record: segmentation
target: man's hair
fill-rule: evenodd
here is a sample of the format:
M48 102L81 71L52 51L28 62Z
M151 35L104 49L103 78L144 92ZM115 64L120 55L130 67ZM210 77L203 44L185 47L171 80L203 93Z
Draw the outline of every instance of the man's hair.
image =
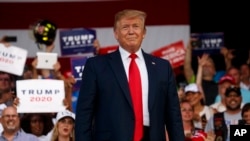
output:
M145 22L147 15L145 12L138 10L128 9L124 9L126 10L119 11L119 12L115 14L114 27L114 31L117 27L117 22L121 20L121 19L125 17L130 18L140 17L144 23L145 23Z
M232 70L234 69L238 71L239 73L240 71L240 69L238 67L232 66L230 67L226 70L226 73L228 73Z
M239 87L232 85L230 87L226 88L225 95L227 98L231 92L235 92L238 96L241 96L241 91L240 87Z
M11 74L6 72L0 71L0 75L8 75L10 79L10 81L13 81L14 79L14 75Z
M0 71L0 75L2 75L6 74L10 76L12 76L10 74L6 72Z

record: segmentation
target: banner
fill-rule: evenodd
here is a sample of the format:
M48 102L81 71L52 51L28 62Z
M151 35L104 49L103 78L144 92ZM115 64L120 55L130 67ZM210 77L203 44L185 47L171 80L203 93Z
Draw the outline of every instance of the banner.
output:
M164 46L159 49L152 52L151 54L155 56L160 57L164 59L168 60L173 68L176 68L184 64L185 53L185 49L183 41L178 41L176 42L175 42L169 45Z
M34 113L53 112L57 112L65 110L66 108L63 103L63 101L65 98L64 82L62 80L42 79L31 79L29 80L20 80L16 81L17 96L19 99L19 104L17 108L18 113Z
M111 46L101 47L99 50L99 54L103 55L101 54L107 54L112 52L116 50L117 50L119 45L115 45Z
M72 98L72 109L74 113L76 112L76 108L79 92L82 80L82 71L84 70L84 66L88 58L89 57L83 56L81 57L72 57L70 58L71 69L72 74L74 77L76 81L76 82L73 87Z
M59 31L61 51L61 55L69 55L86 54L94 54L95 48L93 47L93 43L96 38L96 31L91 29L86 29L83 28L79 29L61 30Z
M6 47L5 45L0 43L0 71L2 71L16 75L21 76L23 73L24 68L27 57L27 50L14 46L12 46Z
M71 62L71 68L72 74L74 77L76 81L76 83L74 85L74 90L79 90L80 88L80 87L82 80L82 72L84 68L84 66L88 58L89 57L83 56L81 57L72 57L70 58Z
M217 32L213 33L193 33L192 32L191 37L196 39L198 40L191 43L193 47L193 54L199 55L204 53L215 54L220 53L220 48L224 46L224 33L222 32Z

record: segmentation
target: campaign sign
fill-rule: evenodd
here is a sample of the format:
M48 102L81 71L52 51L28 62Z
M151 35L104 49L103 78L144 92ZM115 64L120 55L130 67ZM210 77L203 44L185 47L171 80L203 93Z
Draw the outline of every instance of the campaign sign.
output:
M24 68L27 57L27 50L25 50L19 47L13 46L6 47L5 45L0 43L0 71L2 71L16 75L21 76L23 73Z
M184 44L183 41L178 41L176 42L175 42L169 45L167 45L158 49L151 53L151 54L155 56L160 57L169 61L172 67L175 68L180 66L184 64L185 52Z
M250 125L230 125L230 141L249 141L250 137Z
M193 54L197 54L199 55L204 53L215 54L220 52L220 48L224 46L224 33L222 32L217 32L213 33L193 33L191 34L191 38L195 38L196 40L191 43L193 47Z
M89 57L83 56L81 57L71 57L71 70L74 77L76 81L76 83L74 85L74 90L79 90L81 84L82 78L82 72L84 68L84 66L88 58Z
M115 45L111 46L102 47L99 49L99 53L100 55L105 54L107 54L113 52L117 50L119 45Z
M19 103L17 107L18 114L19 113L30 113L57 112L65 110L66 108L63 103L63 101L65 98L64 82L63 80L43 79L31 79L29 80L20 80L16 81L17 96L19 99Z
M77 102L79 94L79 91L81 90L73 90L72 95L72 110L75 114L76 112Z
M63 55L68 55L85 54L94 54L95 48L93 47L93 43L96 38L96 31L91 29L86 29L83 28L79 29L61 30L59 32L60 39L61 53Z

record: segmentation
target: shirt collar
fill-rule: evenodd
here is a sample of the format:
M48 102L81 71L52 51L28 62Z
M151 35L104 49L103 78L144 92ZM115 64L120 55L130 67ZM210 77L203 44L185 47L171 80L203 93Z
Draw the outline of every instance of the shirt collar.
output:
M132 53L130 53L121 47L119 45L119 49L122 59L122 60L127 59L130 57L128 56ZM138 57L138 59L142 59L143 57L142 51L141 48L136 52L135 53Z

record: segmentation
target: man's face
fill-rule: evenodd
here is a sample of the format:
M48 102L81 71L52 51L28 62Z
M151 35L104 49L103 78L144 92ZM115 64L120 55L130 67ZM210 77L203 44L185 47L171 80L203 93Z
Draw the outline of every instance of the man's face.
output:
M237 92L232 91L226 96L225 97L225 102L227 109L228 110L232 111L239 110L241 106L242 99L243 98L236 93Z
M6 107L8 108L4 109L2 114L1 121L2 125L4 129L4 131L9 132L14 132L18 130L19 128L20 120L16 110L14 107Z
M11 86L11 80L9 75L7 74L0 74L0 89L6 91L6 90L10 90Z
M209 59L208 59L203 67L203 74L202 72L203 76L214 76L215 74L215 67L213 62L211 58Z
M226 89L232 85L233 84L228 81L224 81L223 83L219 84L219 88L218 86L219 90L219 93L224 100L225 94Z
M118 20L116 28L114 32L115 37L121 46L122 47L126 50L130 52L136 52L140 47L143 39L146 33L146 31L144 27L144 23L142 19L138 17L130 18L125 18L127 17L123 18L119 21Z
M248 65L245 65L245 64L241 66L240 69L240 75L242 79L249 79L249 77L250 73L249 75L250 71Z
M232 76L234 78L237 85L240 83L240 71L238 69L234 68L232 70L231 68L228 72L228 74Z

